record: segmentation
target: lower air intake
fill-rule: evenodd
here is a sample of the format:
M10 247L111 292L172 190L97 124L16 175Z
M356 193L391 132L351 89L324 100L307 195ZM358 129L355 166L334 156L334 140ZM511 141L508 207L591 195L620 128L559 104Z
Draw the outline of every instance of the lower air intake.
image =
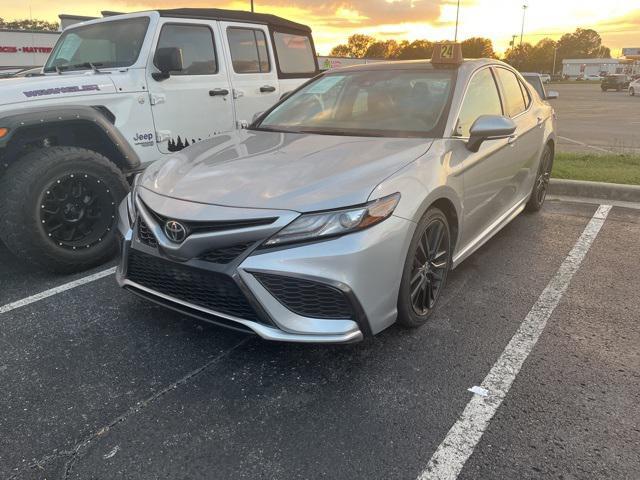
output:
M179 264L137 251L129 250L127 269L127 278L133 282L159 293L220 313L234 316L243 319L263 323L236 283L228 276Z
M339 289L323 284L307 280L271 274L255 273L254 275L269 292L291 311L302 316L314 318L339 319L354 319L355 315L351 304L344 293Z

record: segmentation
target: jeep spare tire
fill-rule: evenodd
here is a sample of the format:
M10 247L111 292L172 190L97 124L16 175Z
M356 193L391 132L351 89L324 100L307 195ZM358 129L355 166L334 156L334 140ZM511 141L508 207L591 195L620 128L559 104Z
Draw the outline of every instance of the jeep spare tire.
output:
M29 153L12 164L0 179L0 221L4 228L0 230L0 237L9 250L21 258L52 271L63 273L81 271L103 263L112 258L117 250L116 219L118 205L128 191L127 181L115 165L99 153L86 149L74 147L49 147Z

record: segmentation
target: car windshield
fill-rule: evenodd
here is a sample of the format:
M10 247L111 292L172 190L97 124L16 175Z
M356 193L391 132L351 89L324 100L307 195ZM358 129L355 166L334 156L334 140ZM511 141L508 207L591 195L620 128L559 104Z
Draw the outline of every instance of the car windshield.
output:
M67 30L62 34L44 68L45 72L102 68L128 67L135 63L139 55L145 36L149 22L149 17L138 17L122 20L106 21Z
M252 128L262 130L301 133L334 134L356 136L414 137L431 137L442 136L446 119L444 113L448 110L455 81L455 70L417 69L404 70L391 69L363 71L340 72L319 77L290 96L277 106Z

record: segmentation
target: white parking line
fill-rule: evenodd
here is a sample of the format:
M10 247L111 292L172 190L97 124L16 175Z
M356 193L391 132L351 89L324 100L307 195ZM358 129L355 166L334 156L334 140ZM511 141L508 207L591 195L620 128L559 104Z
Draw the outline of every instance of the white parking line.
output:
M461 416L450 430L431 458L425 470L419 475L418 480L455 480L478 443L492 418L505 397L522 366L536 344L549 318L565 293L573 276L577 271L604 223L612 207L608 205L601 205L595 213L571 251L560 267L556 274L546 287L501 355L481 384L482 388L488 391L488 396L474 395L465 408Z
M606 153L616 153L611 150L595 146L590 145L586 143L580 141L574 140L570 138L562 136L559 136L559 138L568 142L582 146L596 150Z
M13 310L39 301L52 296L72 289L95 281L113 274L115 273L116 267L111 268L53 288L25 298L0 307L0 314L8 312Z

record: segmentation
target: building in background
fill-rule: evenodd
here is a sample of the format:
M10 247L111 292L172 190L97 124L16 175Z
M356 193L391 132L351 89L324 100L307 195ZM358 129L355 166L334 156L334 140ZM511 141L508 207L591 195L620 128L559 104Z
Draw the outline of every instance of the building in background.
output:
M50 32L23 30L16 30L0 29L0 72L4 73L8 73L41 66L45 63L60 35L61 31L57 32ZM62 14L59 17L62 30L70 25L83 21L92 19L92 17L87 17Z
M573 79L596 75L601 76L612 74L640 75L640 48L622 48L623 58L614 59L610 58L569 59L563 60L563 65L562 76Z

